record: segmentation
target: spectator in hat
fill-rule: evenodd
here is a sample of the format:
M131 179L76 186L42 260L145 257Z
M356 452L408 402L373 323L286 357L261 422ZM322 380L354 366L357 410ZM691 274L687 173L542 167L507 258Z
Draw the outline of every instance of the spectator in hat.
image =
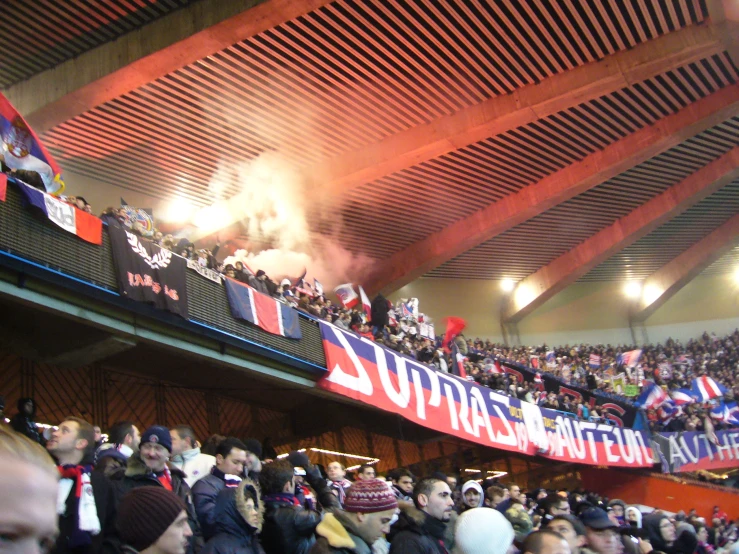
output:
M327 554L331 553L354 554L367 554L371 552L372 545L385 534L389 532L390 525L398 509L398 502L387 483L378 479L357 481L347 490L343 509L337 509L326 515L316 529L317 541L310 550L310 554Z
M256 275L251 275L247 277L247 282L251 287L260 292L267 295L271 295L270 289L267 282L274 284L268 277L265 271L261 269L257 271Z
M263 520L263 512L260 498L259 487L249 479L245 479L235 488L225 488L219 492L216 500L214 513L215 519L215 534L206 544L200 554L265 554L256 535L261 531Z
M484 508L473 508L462 513L456 521L454 531L454 547L451 554L506 554L514 539L514 531L511 525L501 513L496 510Z
M462 497L463 505L461 509L462 512L474 508L482 507L484 501L482 488L480 484L473 480L469 480L462 485Z
M254 438L249 438L244 441L244 445L246 446L246 455L245 474L254 481L258 481L260 472L262 471L262 462L261 462L263 451L260 441Z
M36 406L35 401L31 398L20 398L17 403L18 413L11 418L10 425L15 431L24 435L32 440L43 445L45 442L42 435L39 431L35 421Z
M0 528L10 549L19 552L38 552L42 550L50 550L54 545L58 531L57 524L57 493L59 473L48 453L36 442L14 431L4 423L0 423L0 514Z
M200 528L194 508L190 489L185 480L185 474L180 470L168 464L172 451L172 444L170 432L166 427L155 425L146 430L141 436L140 448L138 454L134 454L128 461L128 466L124 472L118 472L110 476L116 482L121 497L130 490L145 487L159 487L171 491L181 499L185 507L192 532L188 554L197 554L202 546L203 542Z
M192 530L188 523L188 514L182 499L172 492L163 488L153 487L144 487L128 491L120 503L117 523L122 542L124 554L185 554L189 548Z
M597 554L621 554L623 551L623 545L618 530L618 525L611 520L606 511L601 508L595 507L591 507L585 509L580 515L580 519L585 527L587 547Z
M561 514L554 516L550 519L546 528L559 533L567 542L570 548L572 554L579 554L584 547L586 542L586 533L585 528L581 521L575 517L569 514Z

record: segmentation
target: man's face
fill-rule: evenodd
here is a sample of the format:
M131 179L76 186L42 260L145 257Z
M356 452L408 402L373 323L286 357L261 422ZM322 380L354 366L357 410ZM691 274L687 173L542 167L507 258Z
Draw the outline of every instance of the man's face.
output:
M261 469L261 462L256 454L252 453L253 452L246 451L246 462L245 467L246 471L254 471L259 472Z
M544 536L539 554L571 554L571 550L566 540L558 538L549 534Z
M510 487L510 498L516 500L520 500L521 494L520 487L516 485L514 485Z
M224 459L220 454L216 456L216 465L220 471L224 473L239 476L243 474L245 466L247 462L247 451L236 448L232 448L229 454Z
M489 506L493 508L495 507L499 504L504 500L504 497L499 495L493 495L491 500L489 502Z
M367 544L372 544L389 532L392 519L396 512L396 509L369 514L358 514L358 518L359 522L358 529Z
M402 476L396 481L396 486L407 495L411 495L413 491L413 481L411 477L407 476Z
M11 458L0 457L0 497L0 552L37 553L46 553L52 550L58 533L56 507L56 499L58 482L51 474L30 464Z
M100 427L98 426L94 426L94 437L96 442L99 442L102 438L102 432Z
M447 483L451 490L452 490L456 489L457 485L457 478L455 477L447 477Z
M577 554L584 543L585 537L577 534L572 524L566 520L560 519L555 519L548 524L547 528L559 533L565 538L573 554Z
M568 502L564 499L552 505L550 512L553 515L557 515L570 514L570 506Z
M170 454L166 448L160 444L148 442L142 445L140 449L141 457L148 468L155 472L159 472L163 471L169 458Z
M175 520L159 538L154 545L162 554L184 554L188 547L188 540L193 534L188 522L187 513L183 510ZM142 449L148 445L148 442Z
M419 495L419 503L423 511L432 517L444 522L448 522L451 516L452 508L454 504L453 500L451 496L451 491L447 483L439 481L434 484L434 486L427 498L425 495Z
M479 506L479 502L481 497L480 493L474 488L469 488L464 494L464 502L468 507L475 508Z
M613 514L617 517L623 517L624 515L624 509L621 505L617 504L615 504L610 508L612 508Z
M370 480L375 478L375 469L372 467L366 467L368 468L364 468L362 472L358 474L359 479L362 480Z
M171 428L170 432L172 443L172 456L181 455L185 451L191 449L188 439L184 438L175 430Z
M330 480L335 481L339 481L345 478L345 471L342 466L339 462L330 462L327 467L327 473Z
M133 450L138 451L140 443L141 437L138 428L134 425L132 428L132 435L127 435L128 439L130 436L130 444L126 444Z
M84 448L82 441L78 441L79 424L74 421L63 421L56 430L53 431L51 439L48 441L46 446L48 451L58 455L68 454L73 452L80 447Z
M600 530L592 529L586 526L586 536L588 547L598 554L622 554L623 550L623 545L617 532L614 528Z

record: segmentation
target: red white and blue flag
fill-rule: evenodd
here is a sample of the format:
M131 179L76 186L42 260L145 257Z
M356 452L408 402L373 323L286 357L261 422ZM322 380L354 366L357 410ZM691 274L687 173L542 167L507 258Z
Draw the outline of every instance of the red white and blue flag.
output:
M647 382L644 386L641 394L637 399L635 403L639 406L646 408L644 409L656 408L670 398L663 389L652 382Z
M102 219L79 209L35 188L15 180L26 202L40 210L52 223L90 243L102 245Z
M358 287L363 308L365 314L369 317L371 317L371 303L363 288L359 285Z
M595 353L591 353L589 357L589 366L593 368L597 368L601 367L601 357Z
M61 169L40 141L38 137L23 118L4 95L0 93L0 152L4 157L5 164L12 169L32 171L38 173L48 193L59 195L64 189L64 183L61 178Z
M413 316L413 311L411 307L407 304L406 303L402 303L402 318L412 318Z
M345 283L347 284L342 284L336 287L334 290L342 304L347 308L351 308L355 306L359 301L359 297L356 292L355 292L351 283Z
M244 320L257 326L270 333L296 339L302 338L297 312L287 305L280 302L275 299L231 278L224 278L227 295L232 314L235 318Z
M703 376L693 379L691 389L693 395L697 398L699 402L705 402L715 398L722 397L727 391L726 387L717 383L710 376Z
M690 390L682 388L683 389L678 389L671 392L671 397L675 404L680 406L683 405L690 404L695 402L695 398L692 396L692 392Z
M637 349L620 354L617 359L617 363L624 366L628 368L632 368L636 366L640 358L642 353L642 349Z

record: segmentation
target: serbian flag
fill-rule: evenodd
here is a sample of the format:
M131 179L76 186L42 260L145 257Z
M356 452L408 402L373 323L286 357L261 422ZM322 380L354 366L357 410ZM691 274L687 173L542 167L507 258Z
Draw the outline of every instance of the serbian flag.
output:
M465 358L460 352L456 344L456 342L452 342L451 350L452 364L451 369L453 374L466 379L467 375L464 366L464 362Z
M617 363L626 367L631 368L636 366L640 358L642 353L642 349L638 349L622 353L618 356Z
M0 151L3 155L5 164L12 169L32 171L38 173L41 178L48 193L58 196L64 189L64 183L61 178L61 169L43 145L36 134L3 94L0 93Z
M362 305L364 310L368 317L371 317L371 303L363 288L359 285L358 287Z
M595 353L591 353L589 357L589 366L593 368L600 368L601 366L601 357Z
M715 398L724 396L727 391L726 387L715 382L711 377L706 376L702 376L693 380L691 388L693 395L697 398L699 402L705 402Z
M695 401L690 390L686 389L678 389L671 392L671 397L675 404L680 406L683 405L694 403Z
M227 295L232 314L235 318L245 320L257 326L270 333L296 339L302 338L297 312L287 305L277 301L277 300L231 278L224 278Z
M444 339L442 343L442 347L446 349L451 341L458 335L463 331L466 326L466 322L464 319L457 317L451 316L446 318L447 327L444 335Z
M102 245L102 220L95 216L79 209L20 181L15 180L26 202L40 210L52 223L90 243Z
M669 399L668 395L663 389L652 382L647 382L643 388L641 395L637 399L635 403L639 406L643 407L646 409L658 407L667 400Z
M351 283L348 283L337 286L334 290L342 304L347 308L351 308L355 306L359 301L359 297L356 292L355 292Z

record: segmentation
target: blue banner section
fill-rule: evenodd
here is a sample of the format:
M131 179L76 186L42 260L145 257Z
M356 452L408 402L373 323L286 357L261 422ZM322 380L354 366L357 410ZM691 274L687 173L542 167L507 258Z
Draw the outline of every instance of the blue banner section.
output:
M664 432L653 435L653 448L662 465L663 472L668 473L695 471L701 469L706 470L723 469L739 467L739 429L719 431L713 433L699 432Z

